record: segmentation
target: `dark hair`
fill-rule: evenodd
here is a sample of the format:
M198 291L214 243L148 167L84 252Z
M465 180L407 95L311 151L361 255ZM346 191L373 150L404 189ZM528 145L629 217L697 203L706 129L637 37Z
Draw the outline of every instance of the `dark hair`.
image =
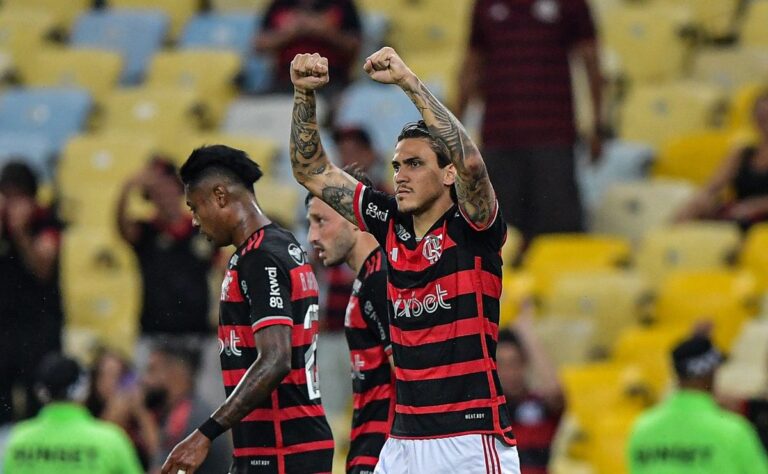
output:
M51 401L65 401L74 399L76 389L83 383L85 375L80 365L73 359L58 353L51 353L44 357L37 370L37 376L36 380L38 389L45 393L46 402Z
M499 330L498 337L497 347L502 344L509 344L515 347L521 355L523 361L528 361L528 356L527 352L520 339L516 332L510 329L507 328Z
M353 139L363 144L367 147L370 147L372 143L369 133L363 128L359 126L350 126L348 127L341 127L334 129L332 136L335 142L338 142L345 139Z
M166 357L180 362L188 368L191 377L194 377L200 368L202 361L200 350L196 345L194 340L183 338L165 338L151 346L151 351L161 354Z
M249 156L244 151L232 148L225 145L211 145L201 147L194 150L179 171L181 181L188 186L193 186L202 179L213 174L223 175L233 181L241 184L253 194L253 184L260 179L263 174L258 164L251 160Z
M0 189L6 189L12 187L19 188L26 196L34 197L37 195L38 187L38 180L34 171L26 164L20 161L11 161L6 164L0 172Z
M431 133L423 119L415 122L410 122L404 125L397 139L398 142L404 139L413 138L421 138L426 139L429 143L430 147L437 157L438 167L443 168L452 163L450 159L445 153L444 149L435 137ZM458 201L455 186L451 186L450 193L451 198L454 203Z
M373 183L369 176L356 164L358 163L353 163L344 167L343 170L358 181L362 183L365 187L373 188ZM306 196L304 201L305 203L305 207L308 207L310 200L315 197L310 191Z

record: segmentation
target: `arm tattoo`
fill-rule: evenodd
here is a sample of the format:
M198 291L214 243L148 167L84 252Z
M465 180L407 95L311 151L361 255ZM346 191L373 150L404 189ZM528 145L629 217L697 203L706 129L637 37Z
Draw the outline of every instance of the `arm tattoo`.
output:
M357 222L354 213L354 191L343 185L341 186L328 186L322 189L322 197L323 201L333 208L348 220L356 224Z
M313 92L300 92L295 92L291 129L290 158L294 174L297 180L303 184L312 175L323 174L327 159L321 144L316 117L316 100Z
M478 149L467 132L455 116L419 81L416 89L407 89L406 93L420 112L431 133L436 139L442 151L451 161L457 169L456 190L459 204L473 223L480 225L488 224L495 206L495 194L486 169Z

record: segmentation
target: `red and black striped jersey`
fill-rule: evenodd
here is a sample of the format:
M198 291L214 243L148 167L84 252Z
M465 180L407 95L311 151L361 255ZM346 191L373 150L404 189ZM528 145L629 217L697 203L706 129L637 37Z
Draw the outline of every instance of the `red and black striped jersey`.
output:
M388 306L396 381L396 404L391 436L403 438L433 438L475 433L498 435L511 445L515 442L505 401L496 370L495 354L497 341L502 270L500 251L507 229L497 214L488 228L480 229L469 223L456 205L446 212L421 239L416 239L411 216L399 212L394 197L358 184L354 197L356 218L360 227L374 235L386 251L388 260Z
M226 394L230 395L258 355L254 334L261 329L273 325L286 325L292 328L291 371L266 400L232 428L234 447L234 473L311 473L331 471L334 445L332 435L321 403L317 373L316 349L317 345L318 285L305 252L290 233L274 224L269 224L256 232L232 254L222 285L220 309L219 340L221 363Z
M390 430L394 406L394 378L389 361L391 350L386 293L387 281L386 256L378 246L366 259L354 282L345 317L345 332L350 351L353 386L353 414L350 444L346 467L348 474L364 474L373 472L382 448Z

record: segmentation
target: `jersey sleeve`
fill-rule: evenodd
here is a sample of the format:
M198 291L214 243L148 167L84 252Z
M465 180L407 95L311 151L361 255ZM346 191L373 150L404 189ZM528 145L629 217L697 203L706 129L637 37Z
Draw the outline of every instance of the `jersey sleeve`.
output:
M291 278L285 268L273 254L263 251L254 251L246 255L241 262L239 275L240 285L243 295L250 307L250 316L253 332L257 332L265 327L273 325L293 325L291 298Z
M371 274L366 280L366 285L365 290L362 296L361 309L365 321L369 331L380 341L388 355L392 352L390 337L388 316L387 311L387 280L386 271L382 269Z
M488 225L484 227L479 227L472 222L465 214L461 206L458 206L463 224L467 242L476 246L482 245L483 248L495 252L500 251L506 239L507 228L500 214L498 201L496 201L494 208L493 217Z
M382 192L368 187L358 182L354 195L353 204L355 217L359 228L372 234L377 240L382 247L385 247L388 228L390 220L392 220L397 210L397 206L394 197Z
M120 429L113 429L114 441L113 452L111 458L114 464L114 468L111 472L123 474L139 474L144 472L133 445L125 433Z

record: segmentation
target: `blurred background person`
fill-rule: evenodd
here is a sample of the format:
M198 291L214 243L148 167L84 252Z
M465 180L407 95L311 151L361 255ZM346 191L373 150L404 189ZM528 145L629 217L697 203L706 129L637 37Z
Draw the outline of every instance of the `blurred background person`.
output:
M45 354L60 349L63 317L59 287L59 258L61 225L50 208L43 206L37 202L38 180L31 168L22 162L13 161L6 164L0 172L0 424L34 415L40 407L33 390L35 369ZM23 389L20 411L16 411L13 394L17 387Z
M470 99L477 96L485 102L481 128L483 155L499 199L501 212L506 222L520 230L527 241L540 233L583 231L582 208L576 183L574 146L577 141L569 57L573 56L584 64L589 79L593 120L593 135L590 139L593 160L601 155L601 84L595 28L585 0L478 0L474 5L469 45L459 81L460 91L456 116L463 116Z
M706 334L697 333L677 345L672 352L672 361L678 381L678 390L665 401L640 416L635 423L629 440L628 459L631 474L685 474L693 472L701 473L768 474L768 458L753 428L743 417L721 409L712 396L715 374L723 359Z
M4 474L31 474L54 473L89 474L100 473L123 474L136 474L144 472L126 435L118 426L94 419L82 405L88 390L88 378L76 361L58 354L49 354L42 362L37 372L36 387L38 395L45 406L36 418L19 423L12 431L4 463Z
M725 158L721 166L700 191L681 211L677 217L678 221L697 219L726 219L738 222L744 230L756 222L768 220L768 88L756 98L753 109L753 118L759 137L757 145L739 148ZM724 198L727 191L732 191L730 198Z
M556 371L545 351L538 341L533 331L533 319L532 308L524 307L512 328L500 330L496 352L498 374L507 403L508 410L512 420L511 424L516 438L521 470L521 474L547 474L551 448L564 408L564 398Z
M381 158L373 147L369 133L361 126L335 127L332 135L336 149L336 158L340 167L355 166L368 176L376 189L391 193L393 191L392 186L391 172L388 168L389 163Z
M200 353L195 344L178 341L157 343L152 346L145 372L141 375L141 384L144 395L143 403L157 415L160 425L160 433L159 448L153 457L150 472L157 473L173 448L191 432L208 419L213 407L200 398L196 392L195 381L200 362ZM203 463L195 472L201 474L219 474L227 472L231 462L231 444L229 435L220 437L213 441L210 452Z

